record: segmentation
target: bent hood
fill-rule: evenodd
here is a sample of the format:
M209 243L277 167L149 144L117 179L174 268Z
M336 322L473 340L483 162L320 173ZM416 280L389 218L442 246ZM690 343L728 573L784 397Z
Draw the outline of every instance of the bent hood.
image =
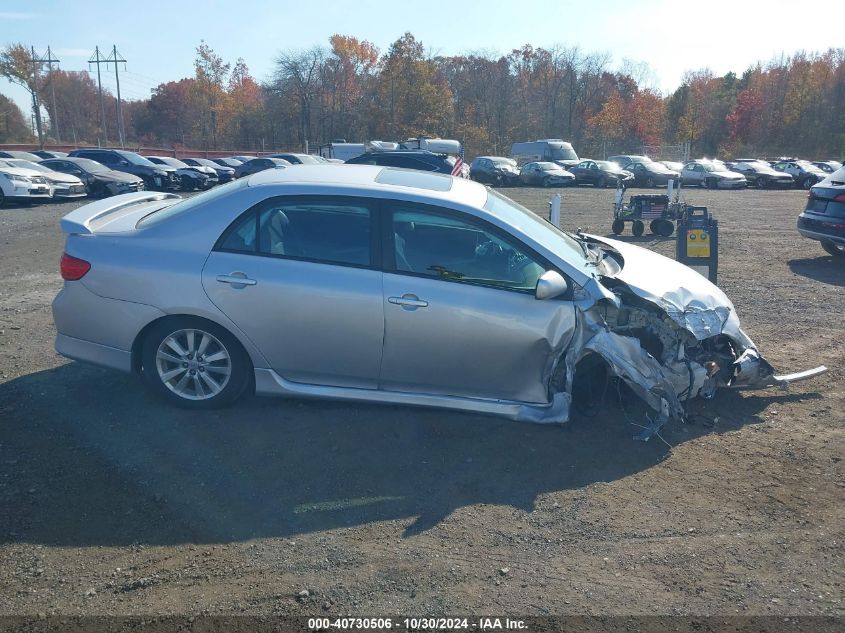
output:
M724 332L729 322L733 325L729 330L738 329L738 322L733 305L723 291L692 269L676 261L643 248L620 241L598 236L584 234L588 238L606 245L620 253L624 260L623 268L612 277L625 283L634 294L658 306L679 326L689 331L700 341Z

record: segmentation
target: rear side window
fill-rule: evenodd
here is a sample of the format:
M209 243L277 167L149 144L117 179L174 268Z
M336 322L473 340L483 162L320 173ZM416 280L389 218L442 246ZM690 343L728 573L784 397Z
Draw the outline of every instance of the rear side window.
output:
M218 250L342 265L371 267L373 250L372 211L367 203L350 200L326 199L278 199L264 204L239 218L223 235L218 244Z

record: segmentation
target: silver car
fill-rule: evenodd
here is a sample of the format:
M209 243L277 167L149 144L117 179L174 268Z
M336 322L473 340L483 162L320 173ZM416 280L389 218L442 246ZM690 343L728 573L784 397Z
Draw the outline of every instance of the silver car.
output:
M690 268L639 247L600 237L565 233L502 195L468 179L377 166L303 165L265 171L185 200L172 193L139 192L99 201L75 210L60 221L68 240L60 269L66 282L53 303L57 351L65 356L141 375L152 389L175 404L197 408L228 404L250 389L259 394L318 397L442 407L498 414L527 422L566 422L580 374L601 366L631 386L653 409L646 436L670 419L683 417L683 400L700 395L711 397L718 386L763 387L796 377L778 377L742 330L730 300L716 287Z
M747 187L748 181L744 175L729 171L722 161L698 160L686 162L681 172L681 180L683 185L696 185L713 189L741 189Z

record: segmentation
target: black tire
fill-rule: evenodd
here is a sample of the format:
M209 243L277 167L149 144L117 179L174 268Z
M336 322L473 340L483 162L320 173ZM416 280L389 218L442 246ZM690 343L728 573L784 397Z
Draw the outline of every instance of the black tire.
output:
M767 179L760 177L759 176L755 183L758 189L768 189L769 185Z
M673 233L675 228L673 222L669 220L665 219L659 219L655 221L657 223L653 232L662 237L670 237Z
M711 189L715 189L716 187L715 179L709 178L705 180L704 184L705 188Z
M144 381L153 392L175 406L190 409L211 409L230 405L241 396L252 381L252 366L248 356L238 341L225 329L205 319L185 316L165 318L154 326L147 334L142 344L142 374ZM199 397L199 390L208 388L201 378L205 372L202 368L191 369L188 364L209 367L207 375L221 375L211 369L216 361L209 361L200 356L193 358L182 357L184 372L175 376L173 380L188 375L187 381L201 387L191 387L186 384L184 390L193 389L195 395L182 395L164 382L159 370L173 371L181 368L178 364L166 359L161 360L162 366L157 358L159 349L169 337L176 334L179 341L178 332L191 331L212 336L206 349L213 352L209 358L223 350L228 357L229 374L218 393ZM175 350L168 348L168 353L177 358ZM191 370L196 373L187 375ZM208 362L199 363L200 359Z
M635 220L632 225L632 234L637 237L642 236L645 230L645 226L643 222L639 220Z
M615 219L612 224L611 228L612 232L616 235L620 235L624 232L625 224L624 220L620 219Z
M645 184L646 188L652 188L656 187L656 183L654 178L650 176L646 179Z
M543 187L547 188L551 187L551 179L549 178L544 178L542 185Z
M4 206L6 199L5 195L1 187L0 189L0 209Z
M804 190L809 190L815 183L816 185L816 181L815 179L811 177L806 177L802 182L802 186Z
M606 188L607 186L607 182L605 177L601 177L596 181L595 186L597 188Z
M845 246L839 245L827 240L820 241L822 247L825 251L831 255L836 258L845 258Z

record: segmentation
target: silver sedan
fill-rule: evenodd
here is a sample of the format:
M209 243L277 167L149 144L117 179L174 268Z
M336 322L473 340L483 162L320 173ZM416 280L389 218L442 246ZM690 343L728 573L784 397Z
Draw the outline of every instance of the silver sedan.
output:
M693 270L647 250L610 239L565 233L502 195L468 180L421 172L369 166L301 165L262 172L186 200L170 193L138 192L95 202L71 212L60 221L68 240L60 268L66 282L53 303L58 352L68 357L139 374L154 391L177 405L196 408L230 404L245 392L435 406L499 414L523 421L566 422L581 377L603 366L606 376L623 380L653 408L645 437L670 419L683 417L683 400L700 395L710 397L719 386L768 386L796 377L778 377L742 330L732 305L724 293Z

